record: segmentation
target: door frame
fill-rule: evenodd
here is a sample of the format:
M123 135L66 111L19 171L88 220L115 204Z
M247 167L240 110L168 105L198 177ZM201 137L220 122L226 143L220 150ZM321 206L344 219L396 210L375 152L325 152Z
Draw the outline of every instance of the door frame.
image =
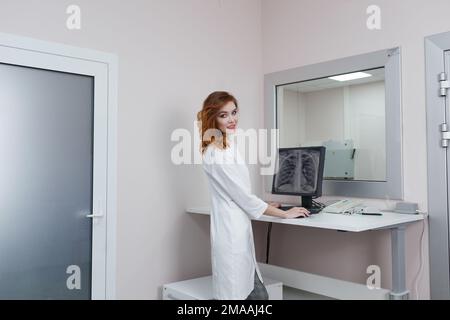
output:
M439 73L445 72L445 51L450 50L450 32L446 32L425 37L425 56L426 68L425 72L426 82L426 103L427 125L427 161L429 232L430 276L430 291L432 299L450 299L450 290L449 221L447 162L447 150L441 146L441 138L440 125L449 118L446 114L446 98L439 96Z
M93 212L85 214L103 215L103 219L93 218L92 250L93 254L92 267L92 280L91 295L92 299L116 299L116 236L117 214L117 113L118 59L117 55L89 49L81 48L9 34L0 33L0 47L3 58L0 62L23 66L80 74L94 77L94 124L96 131L93 136L95 148L94 152L93 175Z

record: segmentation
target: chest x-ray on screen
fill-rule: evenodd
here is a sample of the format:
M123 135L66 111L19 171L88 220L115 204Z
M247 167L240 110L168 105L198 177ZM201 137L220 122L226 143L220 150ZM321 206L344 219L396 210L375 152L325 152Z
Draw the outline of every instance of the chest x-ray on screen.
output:
M279 192L302 194L314 193L317 189L320 160L320 151L311 149L279 149L279 166L274 183L274 191Z

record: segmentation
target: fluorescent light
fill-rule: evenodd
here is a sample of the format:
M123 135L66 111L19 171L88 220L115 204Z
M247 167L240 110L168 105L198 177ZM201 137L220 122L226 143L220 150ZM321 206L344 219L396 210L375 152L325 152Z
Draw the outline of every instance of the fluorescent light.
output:
M363 78L370 77L373 75L363 72L355 72L353 73L345 74L336 76L328 77L330 79L338 81L346 81Z

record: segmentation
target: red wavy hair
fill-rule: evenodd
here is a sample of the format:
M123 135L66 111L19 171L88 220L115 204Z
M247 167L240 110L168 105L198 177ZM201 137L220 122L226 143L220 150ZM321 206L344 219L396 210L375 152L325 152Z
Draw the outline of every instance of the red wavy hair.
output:
M208 97L204 100L202 109L197 114L197 118L200 134L201 143L200 144L200 152L203 154L208 146L212 143L217 142L224 150L227 146L227 140L226 133L221 131L218 127L217 122L217 117L222 107L228 103L233 102L237 108L238 107L238 103L235 97L229 93L224 91L215 91L208 95ZM220 135L221 139L216 136Z

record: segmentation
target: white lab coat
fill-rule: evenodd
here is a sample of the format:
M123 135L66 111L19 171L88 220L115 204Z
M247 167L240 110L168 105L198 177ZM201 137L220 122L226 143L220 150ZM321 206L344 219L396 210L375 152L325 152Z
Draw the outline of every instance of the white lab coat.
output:
M250 294L254 287L255 270L262 283L262 278L256 261L252 227L250 218L258 218L267 210L268 204L252 194L248 169L237 149L235 142L230 139L230 147L224 150L220 149L213 145L209 145L203 156L203 168L208 178L211 203L211 218L210 222L212 272L213 276L213 295L215 299L224 300L243 300Z

